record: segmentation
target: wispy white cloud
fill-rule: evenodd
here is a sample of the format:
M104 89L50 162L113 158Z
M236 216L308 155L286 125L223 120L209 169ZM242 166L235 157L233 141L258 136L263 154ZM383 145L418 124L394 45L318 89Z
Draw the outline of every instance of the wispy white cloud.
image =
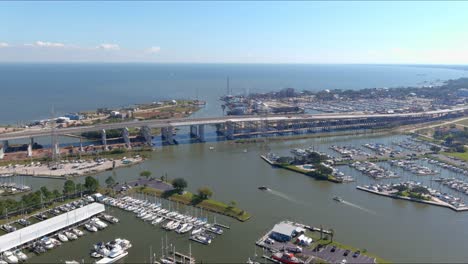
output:
M0 42L0 48L2 48L9 47L9 44L5 42Z
M43 47L56 47L61 48L65 47L65 44L57 42L38 41L37 41L30 45L26 44L24 45L26 46Z
M145 51L148 53L155 54L155 53L159 53L161 50L162 49L158 46L153 46L149 48Z
M98 49L111 50L120 50L120 46L117 44L108 43L104 43L102 44L101 44L97 47Z

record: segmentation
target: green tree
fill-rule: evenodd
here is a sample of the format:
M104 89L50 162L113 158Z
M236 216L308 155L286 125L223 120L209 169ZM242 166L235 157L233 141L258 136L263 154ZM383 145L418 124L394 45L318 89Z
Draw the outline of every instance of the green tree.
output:
M438 153L441 149L440 147L436 146L431 146L430 149L432 152Z
M87 176L85 180L85 182L84 186L87 191L92 192L96 192L99 187L99 182L94 178L90 176Z
M77 183L75 187L76 188L76 192L80 193L81 196L82 193L85 189L82 183Z
M76 189L75 183L71 180L66 180L64 184L63 190L63 194L65 195L69 195L74 193L76 191L75 187Z
M43 186L40 189L45 200L48 202L53 199L53 195L51 191L49 191L47 187Z
M176 190L177 192L181 194L188 185L186 180L182 178L177 178L172 181L172 185Z
M315 167L316 171L321 174L324 175L330 175L333 171L333 169L329 167L325 166L321 164L317 164Z
M237 206L237 202L233 200L234 201L230 201L227 208L226 209L230 211L231 210L232 210Z
M198 189L198 196L202 199L204 200L210 198L213 194L212 190L207 187L202 187Z
M111 176L109 176L105 181L106 184L108 188L110 188L114 186L115 184L115 179Z
M149 178L152 174L151 171L146 170L141 172L140 171L140 176L143 177Z
M62 195L57 189L53 190L52 192L54 199L60 198Z

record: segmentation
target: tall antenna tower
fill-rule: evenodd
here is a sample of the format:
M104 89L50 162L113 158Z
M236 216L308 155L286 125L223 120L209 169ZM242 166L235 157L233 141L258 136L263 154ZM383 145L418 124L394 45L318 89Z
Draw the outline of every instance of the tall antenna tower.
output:
M232 94L230 90L229 75L227 78L227 95L228 95Z

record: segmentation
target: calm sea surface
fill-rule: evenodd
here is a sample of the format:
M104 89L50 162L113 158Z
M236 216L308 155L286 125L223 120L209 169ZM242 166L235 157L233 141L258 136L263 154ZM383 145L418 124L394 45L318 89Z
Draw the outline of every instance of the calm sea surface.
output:
M170 178L183 177L187 179L190 192L207 185L214 190L214 198L225 202L234 201L254 216L245 224L217 215L216 221L232 226L221 236L216 238L209 247L191 243L192 253L199 261L217 263L243 263L254 254L254 242L278 221L289 219L315 226L323 225L336 231L336 240L374 253L393 262L466 262L468 255L466 248L468 241L468 213L456 213L448 209L380 197L356 190L356 185L376 182L352 168L340 167L345 173L355 177L357 182L346 184L320 182L300 174L273 168L260 159L259 155L269 151L287 155L291 148L315 146L319 150L335 155L328 147L332 145L360 145L371 142L388 143L405 139L405 136L367 135L318 138L237 145L230 142L209 142L205 144L181 144L177 146L158 147L147 162L133 167L102 173L96 176L102 184L111 175L121 182L136 179L141 170L151 170L156 177L166 173ZM393 66L278 65L40 65L0 65L0 85L2 92L0 119L4 123L48 117L52 104L58 112L76 111L104 106L117 106L160 99L196 97L197 91L200 99L208 100L208 105L197 115L221 115L221 110L216 98L225 93L226 76L230 76L234 93L268 91L288 87L311 90L341 88L390 87L412 85L422 85L424 81L432 82L466 76L466 72L442 69ZM35 256L29 261L47 263L73 259L90 261L89 250L93 244L119 237L130 239L134 245L125 259L126 263L148 263L150 251L160 253L161 239L167 232L138 219L132 214L116 209L108 210L121 219L120 223L100 232L86 236L40 256ZM40 179L28 177L16 177L12 180L30 185L36 189L41 185L61 189L63 180ZM397 169L403 180L420 181L448 193L452 191L431 181L431 176L419 176ZM189 243L187 235L179 235L171 231L168 235L169 243L175 244L177 250L188 253ZM433 167L442 172L440 176L468 179L462 176L444 169ZM261 192L256 188L262 185L270 187L275 192ZM349 203L336 203L331 198L337 194ZM200 215L192 209L179 207L180 211ZM384 183L401 181L394 179L380 181ZM209 214L210 221L214 221L214 214ZM427 166L434 166L424 161L420 162ZM468 196L457 195L468 201ZM83 177L75 181L84 181Z
M182 98L198 98L208 101L208 106L198 115L221 115L218 97L226 93L226 76L230 77L230 83L234 94L241 94L251 92L264 92L277 90L291 86L297 90L352 89L422 85L427 85L432 82L468 76L468 72L450 69L427 68L395 66L357 65L285 65L201 64L0 64L0 123L15 123L19 120L26 121L50 117L53 107L57 115L80 110L91 110L101 107L115 107L163 99Z

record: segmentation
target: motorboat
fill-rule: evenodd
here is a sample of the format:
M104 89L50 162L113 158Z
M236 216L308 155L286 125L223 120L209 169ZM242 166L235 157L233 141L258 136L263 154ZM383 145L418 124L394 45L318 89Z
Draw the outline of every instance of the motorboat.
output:
M62 244L63 243L58 240L54 238L49 238L49 239L55 247L61 246Z
M165 229L169 229L174 223L174 221L170 220L172 221L167 222L163 227Z
M334 199L333 200L337 201L338 202L343 202L344 201L341 197L336 196L332 198Z
M76 240L78 238L77 235L71 232L66 231L65 233L64 231L64 233L69 240Z
M191 233L192 236L203 232L205 230L201 227L197 227L199 228L194 229Z
M152 222L153 225L159 224L160 223L166 219L164 217L160 217L158 218L153 221Z
M31 224L31 222L25 219L20 219L19 218L18 223L24 226L27 226Z
M205 245L207 245L211 243L211 238L210 238L207 236L201 234L197 234L197 235L190 236L190 238L189 239Z
M219 235L223 234L223 230L220 228L213 226L209 226L207 229L208 231Z
M101 230L107 227L108 225L103 222L97 218L92 218L90 222L90 224L95 226L100 230Z
M188 224L184 223L185 224L181 224L180 227L179 225L175 231L180 234L181 233L183 232L180 232L188 226Z
M55 246L52 240L48 238L43 238L41 239L42 245L43 247L48 250L52 249Z
M73 230L72 228L72 232L76 235L80 237L84 235L84 232L78 229L74 228Z
M38 245L34 247L33 252L37 254L45 253L47 250L44 246L40 245Z
M105 257L96 262L96 264L104 264L113 263L123 258L128 255L128 252L124 251L123 251L118 254L116 254L113 258L109 256L110 257Z
M17 263L19 262L19 259L10 251L7 251L3 252L3 260L7 262L8 263L12 263L10 264Z
M263 191L269 190L269 188L265 186L261 186L257 188L260 190L264 190Z
M17 251L14 251L14 255L18 258L19 261L23 262L27 260L28 258L26 254L19 250L15 250Z
M58 239L62 242L68 242L68 238L65 234L61 233L58 233Z
M96 232L98 231L97 227L96 227L93 225L89 224L85 224L85 228L89 231L92 232Z

